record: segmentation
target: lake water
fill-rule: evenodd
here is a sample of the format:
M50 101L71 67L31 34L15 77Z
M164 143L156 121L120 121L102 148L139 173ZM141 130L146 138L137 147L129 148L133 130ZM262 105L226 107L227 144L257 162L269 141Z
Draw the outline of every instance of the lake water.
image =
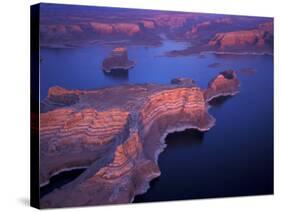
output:
M197 56L179 57L167 57L161 56L165 51L184 48L187 44L167 40L161 47L152 47L134 46L128 47L129 58L136 62L136 66L130 70L128 76L118 77L111 77L104 74L101 68L102 60L111 52L112 47L99 45L87 48L67 49L41 49L41 99L47 96L48 87L56 85L71 89L90 89L116 85L126 83L143 83L150 82L167 84L172 79L178 77L188 77L194 79L200 87L206 87L208 82L219 72L226 69L240 70L247 68L254 70L250 75L239 71L238 76L241 82L240 93L233 97L215 102L209 111L216 119L216 124L210 131L203 133L191 131L170 134L166 139L168 145L164 152L159 155L159 165L162 173L160 177L151 182L151 187L146 194L137 196L134 202L141 202L184 199L247 195L271 194L273 190L273 56L216 56L212 54L207 54L202 57ZM213 63L219 63L221 67L207 67Z

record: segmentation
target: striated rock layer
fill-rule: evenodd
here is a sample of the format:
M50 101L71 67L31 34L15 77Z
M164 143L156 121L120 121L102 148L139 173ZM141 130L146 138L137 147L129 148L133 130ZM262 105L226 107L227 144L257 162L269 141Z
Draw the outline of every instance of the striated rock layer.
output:
M127 49L125 48L120 47L113 49L113 50L110 56L105 59L104 60L102 64L103 70L107 73L109 73L121 71L127 71L132 68L134 67L134 61L129 60L128 58Z
M40 130L40 160L41 164L40 177L41 186L47 183L50 177L61 171L78 167L87 167L86 171L73 181L41 198L41 207L45 208L126 203L132 202L136 195L144 193L148 190L150 181L161 174L157 163L159 154L163 151L166 145L165 140L166 135L171 132L180 131L191 128L205 131L214 126L215 120L208 112L208 101L222 95L233 95L238 92L239 82L234 71L224 71L211 81L207 89L198 88L193 81L180 78L176 80L170 85L145 84L139 85L123 85L115 87L87 91L67 90L58 87L50 88L48 97L41 103Z

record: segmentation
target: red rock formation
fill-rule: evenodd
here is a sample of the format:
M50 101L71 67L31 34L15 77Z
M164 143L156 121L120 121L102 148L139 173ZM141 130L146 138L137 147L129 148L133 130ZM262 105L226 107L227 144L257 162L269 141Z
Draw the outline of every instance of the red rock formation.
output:
M168 29L174 29L179 28L184 26L184 25L188 20L193 18L193 16L192 14L188 14L178 13L171 14L167 13L169 14L162 14L156 15L153 17L152 18L157 26L162 27L168 27Z
M88 167L86 171L73 181L59 189L48 194L41 199L42 208L124 203L132 202L135 195L146 192L152 179L160 175L158 164L158 156L165 147L165 138L168 133L193 128L203 131L210 129L214 124L214 118L208 114L208 100L221 95L232 95L237 92L239 83L234 72L226 71L211 81L207 90L194 86L185 86L185 82L172 85L158 85L154 84L138 85L126 85L89 91L74 91L57 88L50 89L50 94L48 98L49 105L44 110L48 112L41 113L40 120L41 125L40 156L41 167L40 174L42 184L48 182L51 176L62 170L80 166ZM55 95L62 96L70 94L78 95L79 102L66 107L59 105L49 97ZM187 81L181 78L180 82Z
M236 73L232 70L228 70L222 72L212 80L209 82L208 89L206 90L204 95L207 101L210 101L215 98L219 96L226 96L235 95L238 91L239 84L239 80L237 78Z
M212 36L212 34L213 34L224 27L227 27L234 22L233 21L230 17L226 17L224 18L219 18L212 20L205 20L201 22L194 24L190 30L189 30L185 33L186 37L190 39L190 38L199 39L202 37L205 39L205 37Z
M108 12L106 8L102 9L91 8L83 9L76 11L72 8L70 11L67 7L62 11L58 11L50 5L41 9L40 20L40 45L45 47L62 48L70 48L90 45L99 42L119 42L128 45L134 44L157 45L161 44L164 37L171 39L188 41L194 48L188 51L178 51L172 54L177 55L189 54L191 51L194 52L203 50L215 51L220 50L220 52L232 50L231 52L239 51L244 52L253 52L256 46L260 47L259 52L263 52L263 43L270 46L265 50L268 52L272 49L273 39L272 21L268 19L253 17L244 17L189 13L164 11L124 10L119 9ZM220 41L222 37L217 34L217 43L215 40L216 33L233 33L237 34L226 35L226 40L222 39L222 49L212 47L216 46L220 46ZM239 32L254 30L266 32L262 35L252 35L258 32L249 32L246 36L246 41L244 41L244 35L239 35ZM243 45L245 44L252 43L255 38L259 40L257 45L254 45L251 49ZM242 47L238 50L233 48L233 44L238 44ZM210 40L210 46L207 45Z
M62 108L45 113L41 113L40 120L40 147L41 151L40 158L41 163L40 178L40 184L45 184L51 176L62 170L79 166L88 166L101 155L96 151L106 151L106 144L117 145L120 139L126 139L128 132L126 129L126 125L128 121L128 112L124 112L120 110L114 109L103 112L98 112L94 109L91 108L78 111L70 108Z
M196 24L189 30L184 34L190 41L192 45L188 48L183 50L176 50L168 52L166 55L171 56L177 56L195 54L207 52L218 54L266 54L273 55L273 22L271 21L262 23L258 25L254 24L251 28L248 23L251 23L250 19L244 18L243 19L239 18L236 19L232 18L221 18L223 19L218 19L200 22ZM248 24L243 25L243 21Z
M77 25L73 24L71 25L67 25L66 28L70 33L83 33L83 31L80 25Z
M106 73L110 73L122 70L126 71L134 67L134 62L128 59L127 49L122 47L114 48L110 56L105 59L104 60L102 64L103 69Z
M118 23L113 25L115 32L118 33L125 34L131 36L135 34L140 32L140 29L138 24L130 23Z
M140 29L138 24L134 23L105 23L91 22L90 24L92 28L94 31L95 32L102 34L106 34L107 35L115 33L120 34L124 34L130 36L140 32Z
M219 50L230 50L241 49L245 51L245 50L250 49L248 50L257 49L257 50L262 49L267 50L266 48L272 47L273 37L272 38L273 34L272 22L268 22L266 23L260 24L257 29L249 30L237 31L222 33L217 33L214 38L209 41L208 45L212 47L216 47Z
M217 33L215 36L209 43L210 46L218 46L218 48L222 50L233 47L240 47L256 45L261 47L265 45L264 37L264 33L263 31L255 30L251 30L249 31L239 31L224 33Z
M153 21L145 20L140 22L143 23L144 27L150 29L154 29L155 27L155 25Z
M112 34L113 32L113 27L112 25L107 23L103 23L91 22L90 24L94 32L96 32L102 34Z
M203 29L206 28L210 27L211 25L211 21L206 21L199 23L193 26L192 25L192 29L190 31L186 32L186 34L188 37L193 36L197 33L198 33L198 31Z

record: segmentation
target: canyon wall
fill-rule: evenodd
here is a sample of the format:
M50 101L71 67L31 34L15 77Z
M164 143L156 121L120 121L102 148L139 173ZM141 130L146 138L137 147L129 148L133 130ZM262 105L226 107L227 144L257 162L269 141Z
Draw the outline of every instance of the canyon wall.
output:
M75 9L67 6L55 7L48 5L48 7L43 4L41 9L40 30L40 43L41 47L54 48L73 48L94 45L97 43L104 43L117 46L124 45L134 45L157 46L161 45L164 40L168 39L185 42L189 45L187 49L171 50L166 55L173 56L179 56L207 52L255 54L273 54L273 18L239 16L211 14L189 13L165 11L146 10L107 8L87 7L78 7Z
M223 95L233 95L237 93L239 88L239 82L234 72L226 71L214 78L210 83L207 89L200 88L191 80L181 78L180 82L185 81L190 83L179 83L168 85L147 84L139 85L125 85L88 91L68 90L57 87L49 89L49 96L43 102L41 106L43 110L40 115L40 152L41 158L40 181L42 185L48 183L50 177L64 170L80 167L87 167L86 171L73 181L49 193L41 198L41 207L45 208L125 203L132 202L136 195L145 193L149 188L149 182L161 174L158 165L158 157L165 147L165 138L168 133L190 129L196 129L202 131L208 130L215 124L215 120L208 112L209 105L208 100ZM69 101L71 94L76 101ZM69 97L64 98L65 94Z

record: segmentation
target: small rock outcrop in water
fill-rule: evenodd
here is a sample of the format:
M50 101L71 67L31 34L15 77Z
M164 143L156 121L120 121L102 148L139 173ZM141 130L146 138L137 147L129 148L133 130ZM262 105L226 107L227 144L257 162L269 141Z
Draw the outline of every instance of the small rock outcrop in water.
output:
M114 49L109 57L105 59L104 60L102 64L103 70L107 73L109 73L121 71L127 71L132 68L134 67L134 61L129 60L128 58L127 49L122 47L119 47Z
M212 80L209 83L208 88L205 93L205 97L207 101L210 101L215 98L219 96L229 96L234 95L238 92L237 88L239 85L239 81L237 78L236 73L232 70L227 70L222 72Z
M175 81L170 85L148 84L138 85L123 85L107 88L87 91L67 90L58 87L50 89L51 96L49 95L42 106L40 117L40 161L41 165L40 174L40 185L48 183L50 177L64 170L80 167L87 167L86 171L73 181L53 191L42 198L40 202L42 208L91 205L112 204L132 202L136 195L145 193L149 188L149 182L161 174L158 165L158 157L165 147L165 138L168 133L185 130L190 128L205 131L214 126L215 120L208 112L209 105L208 101L216 97L228 95L233 95L238 92L239 82L234 71L227 71L221 73L210 82L208 89L202 89L194 85L192 81L181 78ZM71 94L78 95L78 101L72 104L62 101L58 104L57 99L65 99L65 95L69 96ZM61 97L53 99L53 95Z
M171 84L182 85L186 87L194 87L196 86L196 82L194 80L187 78L176 78L171 80Z

